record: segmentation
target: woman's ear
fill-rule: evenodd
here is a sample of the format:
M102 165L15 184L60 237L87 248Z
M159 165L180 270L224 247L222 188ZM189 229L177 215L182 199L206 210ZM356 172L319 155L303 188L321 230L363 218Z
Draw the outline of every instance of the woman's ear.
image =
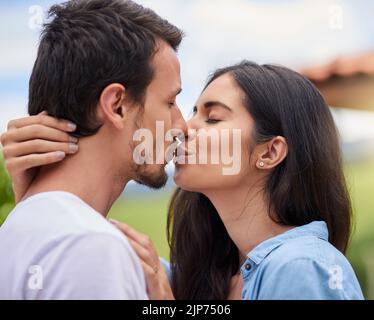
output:
M258 155L258 159L256 165L257 169L270 169L274 168L280 164L286 157L288 153L288 146L287 142L285 138L281 136L277 136L268 142L263 145L262 151Z
M126 116L125 96L126 94L125 87L120 84L115 83L109 85L102 91L99 102L99 106L98 110L99 112L98 116L104 121L110 121L115 127L119 129L123 129L124 123Z

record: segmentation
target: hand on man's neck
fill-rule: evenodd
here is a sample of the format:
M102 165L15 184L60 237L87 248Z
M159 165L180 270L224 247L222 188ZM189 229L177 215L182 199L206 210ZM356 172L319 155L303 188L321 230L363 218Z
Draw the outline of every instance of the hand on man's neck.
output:
M23 199L27 198L38 193L54 191L60 191L72 193L80 198L94 209L105 217L109 211L114 202L123 191L130 178L130 174L126 175L123 171L124 166L131 170L131 165L125 166L117 163L112 151L113 147L105 141L100 136L96 135L91 137L81 138L79 145L80 150L77 154L67 156L65 160L60 163L43 167L40 170Z

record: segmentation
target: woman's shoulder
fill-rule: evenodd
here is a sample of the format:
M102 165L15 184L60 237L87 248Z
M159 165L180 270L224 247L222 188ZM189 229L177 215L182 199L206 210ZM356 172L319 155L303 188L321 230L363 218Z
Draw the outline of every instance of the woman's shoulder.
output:
M259 265L259 273L261 273L261 279L263 279L261 293L266 296L270 295L270 300L275 294L280 299L362 299L362 293L355 274L348 260L343 254L327 241L314 236L305 236L285 242L272 251Z
M297 261L299 261L302 266L302 262L309 263L313 262L314 264L327 267L333 265L339 264L343 267L351 266L350 265L346 257L329 242L315 236L306 236L290 240L283 243L270 253L264 260L264 264L272 264L274 263L279 266Z

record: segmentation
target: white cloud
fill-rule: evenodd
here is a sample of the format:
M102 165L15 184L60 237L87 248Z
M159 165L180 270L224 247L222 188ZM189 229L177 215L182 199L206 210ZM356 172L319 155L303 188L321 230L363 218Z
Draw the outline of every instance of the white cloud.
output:
M1 8L0 31L0 49L1 53L0 66L0 71L2 76L6 74L14 74L22 72L27 73L31 70L35 59L39 34L37 30L33 30L28 27L30 16L28 11L28 7L12 7L10 8Z

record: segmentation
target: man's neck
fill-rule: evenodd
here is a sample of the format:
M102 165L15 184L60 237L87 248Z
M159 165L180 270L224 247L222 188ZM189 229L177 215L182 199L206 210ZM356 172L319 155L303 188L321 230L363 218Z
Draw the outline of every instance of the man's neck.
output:
M130 179L119 173L118 169L111 156L110 150L104 150L107 146L92 138L85 138L80 141L80 150L76 155L70 156L60 163L53 165L42 167L25 195L24 199L38 193L53 191L62 191L72 193L80 198L98 212L106 217L113 203L123 191L127 183Z

